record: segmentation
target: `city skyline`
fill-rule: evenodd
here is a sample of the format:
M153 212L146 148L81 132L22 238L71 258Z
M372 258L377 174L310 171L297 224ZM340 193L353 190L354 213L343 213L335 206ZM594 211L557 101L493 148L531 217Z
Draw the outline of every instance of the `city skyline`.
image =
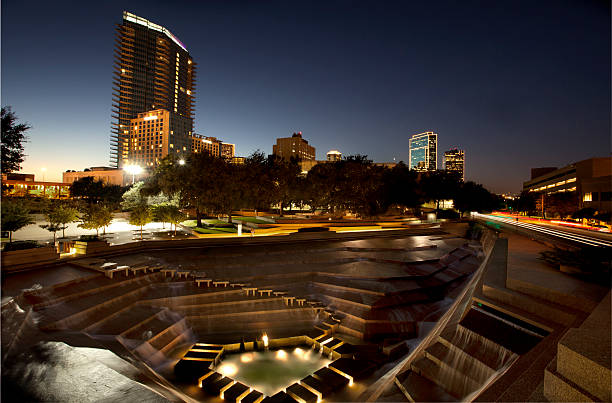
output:
M299 131L322 153L338 147L344 155L364 154L376 162L408 160L408 140L411 134L427 131L439 133L441 150L457 147L469 151L466 179L481 182L493 192L518 191L532 167L563 164L600 155L609 148L609 57L610 51L609 6L593 3L565 5L544 2L533 7L526 1L486 8L454 5L436 6L358 4L352 7L342 2L290 6L279 3L253 4L208 2L187 13L171 4L115 3L94 6L90 11L65 2L37 7L3 3L3 106L10 105L22 121L32 124L22 171L41 176L43 166L48 180L60 179L62 171L108 164L113 32L125 9L165 27L182 40L200 65L194 132L236 143L236 155L245 156L258 149L270 155L274 139ZM576 133L589 134L589 142L576 142ZM40 39L42 30L52 28L55 34ZM33 60L43 60L49 72ZM228 28L227 20L235 21L234 30ZM436 20L435 30L427 24ZM512 20L521 16L520 25Z

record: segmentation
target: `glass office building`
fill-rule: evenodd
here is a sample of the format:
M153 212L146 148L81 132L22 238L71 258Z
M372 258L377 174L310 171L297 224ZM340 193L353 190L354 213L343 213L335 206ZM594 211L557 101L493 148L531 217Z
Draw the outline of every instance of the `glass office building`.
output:
M437 134L432 132L426 132L424 133L416 134L411 137L409 143L409 157L410 169L420 171L433 171L437 170Z
M188 137L192 134L195 103L195 87L196 65L183 44L168 29L128 12L123 12L123 23L117 26L113 88L111 143L111 164L117 168L130 163L130 134L131 120L137 118L140 113L162 109L176 115L177 119L185 119L189 121L189 127L180 134L186 138L184 142L188 144ZM171 133L178 136L180 133Z
M455 148L445 152L444 155L445 170L448 172L454 172L458 174L463 182L465 178L465 172L464 174L465 166L465 155L464 151Z

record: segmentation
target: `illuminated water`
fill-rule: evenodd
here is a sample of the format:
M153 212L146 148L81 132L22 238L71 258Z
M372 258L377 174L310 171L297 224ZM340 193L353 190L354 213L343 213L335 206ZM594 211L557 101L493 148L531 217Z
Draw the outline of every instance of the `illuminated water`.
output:
M284 350L271 350L231 354L227 355L217 367L217 371L267 395L271 396L330 363L329 359L320 355L317 351L310 349L297 347Z

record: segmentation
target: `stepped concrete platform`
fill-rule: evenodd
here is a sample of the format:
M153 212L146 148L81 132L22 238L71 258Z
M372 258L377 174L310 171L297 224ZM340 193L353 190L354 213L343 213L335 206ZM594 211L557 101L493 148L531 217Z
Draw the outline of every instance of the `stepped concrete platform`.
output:
M215 246L191 247L180 250L160 250L114 255L107 260L81 261L83 267L155 266L190 274L184 278L136 270L116 273L112 279L100 274L71 278L69 283L59 283L26 293L20 299L35 316L39 328L59 339L72 332L86 332L100 342L142 362L142 370L159 378L159 382L171 389L173 380L169 370L180 356L196 364L184 370L197 375L195 382L210 372L208 366L220 356L214 352L189 350L194 341L201 340L211 343L238 343L242 340L259 340L264 329L270 337L281 338L302 334L332 339L325 346L325 352L341 358L335 365L315 372L304 385L297 384L285 393L265 398L275 400L315 401L325 393L338 399L356 398L366 383L373 381L369 373L378 372L389 360L389 356L368 358L359 344L417 335L420 321L435 321L448 308L457 292L471 277L481 260L478 248L465 246L466 240L450 237L430 239L431 235L408 235L404 233L389 233L380 238L365 236L361 239L341 240L335 237L313 241L311 235L281 242L248 244L241 239L240 246ZM198 399L223 393L227 400L258 401L264 397L245 389L229 377L210 375L196 392L183 382L176 393L184 393ZM223 287L210 287L205 283L198 284L193 277L228 284ZM245 285L257 290L270 290L267 295L244 292ZM7 315L7 320L23 320L22 315ZM344 391L343 387L358 380L359 384Z
M610 292L578 328L569 329L558 343L557 358L547 367L544 378L544 395L551 401L564 401L593 400L608 401L612 400L611 392L612 384L611 359L612 355L611 346L611 307Z

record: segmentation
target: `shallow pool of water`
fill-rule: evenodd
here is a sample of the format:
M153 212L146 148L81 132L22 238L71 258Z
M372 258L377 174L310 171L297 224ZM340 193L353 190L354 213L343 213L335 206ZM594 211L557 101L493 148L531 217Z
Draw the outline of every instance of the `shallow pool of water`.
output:
M239 353L226 355L216 368L218 372L227 376L267 395L271 396L330 363L331 360L320 355L318 351L302 347L294 348Z

